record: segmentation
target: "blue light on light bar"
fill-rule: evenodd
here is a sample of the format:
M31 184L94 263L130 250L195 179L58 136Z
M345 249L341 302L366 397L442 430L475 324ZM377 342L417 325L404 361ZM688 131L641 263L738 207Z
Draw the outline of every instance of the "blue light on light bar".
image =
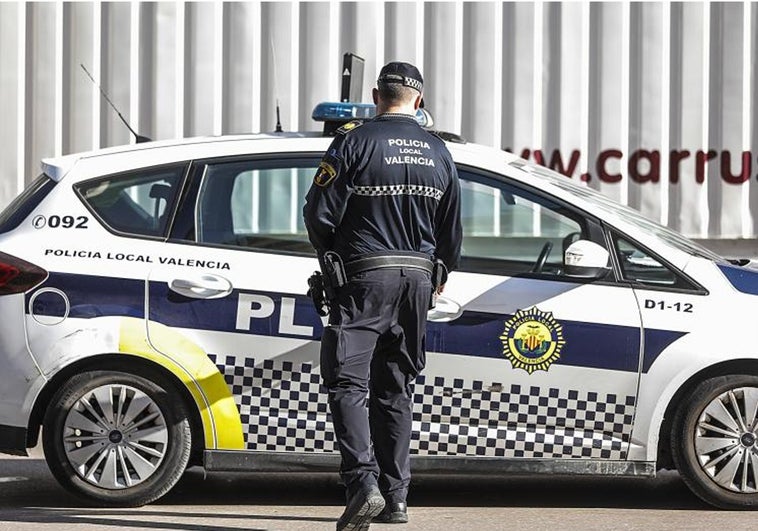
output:
M346 122L357 119L367 120L373 118L377 112L374 104L362 103L340 102L323 102L316 105L312 114L312 119L321 122ZM423 127L429 127L433 124L433 120L430 114L423 109L418 109L415 116L416 121Z
M349 121L355 119L369 119L375 117L375 105L366 103L332 102L321 102L314 109L312 115L313 120L322 122L327 121Z

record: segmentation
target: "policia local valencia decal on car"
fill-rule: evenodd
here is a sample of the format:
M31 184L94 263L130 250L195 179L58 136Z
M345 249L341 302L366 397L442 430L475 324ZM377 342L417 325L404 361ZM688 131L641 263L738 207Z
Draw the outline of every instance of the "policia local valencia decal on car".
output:
M59 249L47 248L44 252L44 256L50 256L68 258L77 258L97 260L108 260L130 262L138 262L163 265L201 268L223 270L231 270L230 263L211 259L199 259L169 256L156 256L140 253L117 252L81 249Z
M503 352L506 358L511 362L514 369L522 369L531 374L537 370L547 371L553 362L557 360L565 343L562 327L553 317L551 312L543 312L535 307L528 310L518 310L514 316L505 322L505 329L500 338L503 344Z

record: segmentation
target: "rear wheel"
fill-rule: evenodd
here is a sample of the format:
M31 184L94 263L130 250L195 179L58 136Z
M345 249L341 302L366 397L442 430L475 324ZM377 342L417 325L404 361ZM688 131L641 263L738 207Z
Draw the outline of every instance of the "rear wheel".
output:
M688 403L682 405L673 421L672 450L677 468L688 486L705 501L717 507L728 509L758 509L758 377L745 375L730 375L707 380L699 384L692 392Z
M169 384L128 373L113 371L93 371L74 376L56 393L45 415L43 431L43 444L48 465L58 481L69 490L101 505L118 506L137 506L152 502L167 492L180 478L188 462L191 449L191 432L186 408L181 400L169 395Z

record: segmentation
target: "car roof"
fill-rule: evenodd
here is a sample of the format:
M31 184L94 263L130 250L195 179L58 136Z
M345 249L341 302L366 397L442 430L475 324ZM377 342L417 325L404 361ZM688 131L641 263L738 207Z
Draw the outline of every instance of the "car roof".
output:
M42 170L53 180L60 181L73 167L79 160L90 159L125 153L143 153L150 150L190 146L198 147L202 145L217 146L226 143L236 143L242 141L269 140L278 139L293 139L322 138L322 134L318 132L284 132L280 133L264 133L237 135L209 136L184 138L153 141L135 144L128 144L54 157L48 157L41 160Z

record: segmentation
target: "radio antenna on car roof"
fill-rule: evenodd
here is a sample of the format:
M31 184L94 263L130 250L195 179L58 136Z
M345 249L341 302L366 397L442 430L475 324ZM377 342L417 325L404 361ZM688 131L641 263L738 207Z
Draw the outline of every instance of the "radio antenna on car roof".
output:
M116 112L118 116L131 133L134 135L136 143L148 142L152 140L145 136L140 135L135 132L116 107L114 103L110 99L106 93L93 77L83 64L80 63L80 66L93 83L99 90L101 94L114 111Z
M276 53L273 35L271 35L269 41L270 50L271 50L273 77L273 93L276 98L275 113L276 111L276 119L275 132L279 134L283 132L280 116L280 104L278 96L278 81L277 66Z
M283 132L283 131L280 118L280 110L279 101L277 98L276 103L276 123L275 132L279 133Z

